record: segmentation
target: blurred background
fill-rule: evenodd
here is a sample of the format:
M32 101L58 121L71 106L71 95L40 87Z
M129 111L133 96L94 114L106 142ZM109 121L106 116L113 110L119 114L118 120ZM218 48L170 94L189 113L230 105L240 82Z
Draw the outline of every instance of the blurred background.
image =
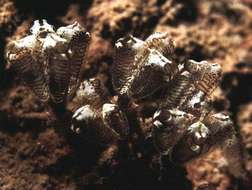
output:
M0 0L0 190L27 190L60 189L73 190L84 189L90 184L103 184L113 189L135 189L152 187L158 189L168 188L186 190L194 189L204 183L214 184L220 190L234 189L235 190L242 189L238 180L231 177L227 172L225 160L220 149L215 149L206 155L180 167L172 167L167 171L167 175L161 182L159 176L159 163L157 153L151 149L147 151L142 148L137 149L142 156L127 154L121 156L119 164L113 168L105 168L101 173L100 177L90 177L90 172L94 166L101 151L101 147L91 147L80 140L73 139L59 132L45 120L37 118L23 118L22 114L38 113L43 112L48 108L41 103L10 69L6 69L6 61L4 55L6 45L9 41L21 38L27 34L34 20L39 19L45 19L57 28L77 21L91 33L92 38L87 58L87 63L82 66L82 79L97 77L105 83L111 94L115 95L111 82L111 67L114 42L119 38L127 34L132 34L137 37L144 39L154 32L168 32L175 43L175 60L180 63L187 59L204 60L221 64L223 71L223 78L219 87L212 94L214 110L229 112L244 144L251 158L252 154L252 0L53 0L36 1L32 0ZM246 169L252 174L252 159L247 158ZM152 111L141 119L143 127L147 123ZM148 142L144 145L148 147Z

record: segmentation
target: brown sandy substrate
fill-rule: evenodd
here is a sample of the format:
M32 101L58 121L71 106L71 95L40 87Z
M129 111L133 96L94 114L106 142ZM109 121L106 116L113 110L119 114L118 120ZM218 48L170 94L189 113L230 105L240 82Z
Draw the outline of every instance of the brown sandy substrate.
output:
M252 172L252 51L252 1L248 0L157 0L132 0L128 1L114 0L87 0L55 1L60 6L52 6L50 0L38 1L31 1L27 4L20 0L0 0L0 133L0 190L7 190L74 189L83 189L86 184L105 184L113 189L136 189L148 187L153 187L157 189L168 188L173 185L173 189L192 189L204 183L211 183L217 186L218 190L233 189L242 189L239 181L231 177L226 168L226 162L222 155L220 150L213 150L208 154L187 164L184 168L172 167L167 171L167 176L162 183L159 179L159 163L158 156L152 147L150 142L141 142L136 134L132 134L130 145L131 150L122 151L112 164L101 169L99 178L91 172L104 147L90 145L78 138L69 134L64 128L65 127L47 119L45 112L48 108L32 95L30 90L23 86L20 81L11 70L5 69L6 65L4 57L5 45L10 40L20 38L26 34L34 19L45 18L51 24L58 26L69 24L77 20L91 32L92 40L88 55L87 63L82 68L83 78L98 77L104 81L110 92L114 95L111 83L110 68L112 62L113 44L118 38L130 33L141 38L145 38L154 31L168 31L176 44L175 58L178 62L189 58L199 60L206 60L220 63L223 68L223 79L219 88L213 94L215 111L229 111L242 138L248 154L247 169ZM141 126L147 134L151 115L153 111L150 106L146 105L141 120Z

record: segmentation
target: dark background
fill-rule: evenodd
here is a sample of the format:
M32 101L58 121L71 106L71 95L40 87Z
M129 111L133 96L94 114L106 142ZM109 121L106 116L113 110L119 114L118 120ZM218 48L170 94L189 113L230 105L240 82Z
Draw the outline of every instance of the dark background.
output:
M245 147L251 157L252 151L252 57L252 0L246 0L149 0L131 0L127 1L117 0L45 0L41 1L29 0L0 0L0 190L15 190L65 189L69 190L86 189L88 184L103 184L112 189L134 189L145 188L190 190L204 183L211 183L218 186L218 190L231 189L242 189L239 180L233 178L228 174L222 153L219 149L214 149L207 155L182 166L172 165L168 166L161 183L159 176L159 162L158 155L149 141L139 143L135 140L135 152L131 152L127 149L123 149L117 159L118 163L115 167L103 167L99 177L93 177L91 172L104 147L87 143L64 132L64 126L55 126L46 120L30 117L24 119L23 114L42 113L47 110L46 105L42 104L20 80L12 70L6 68L4 53L6 45L9 41L21 38L27 34L34 20L39 19L45 19L51 24L57 27L70 24L77 21L86 28L93 35L87 58L87 63L82 66L82 79L97 77L103 81L111 94L116 95L112 88L110 70L112 62L113 44L119 38L129 33L143 39L155 31L168 32L176 44L175 60L181 62L187 59L204 60L221 64L223 71L223 78L220 85L212 95L214 110L219 111L226 111L230 113ZM145 129L153 112L147 107L142 116L141 128ZM252 160L248 158L247 165L248 172L252 172Z

